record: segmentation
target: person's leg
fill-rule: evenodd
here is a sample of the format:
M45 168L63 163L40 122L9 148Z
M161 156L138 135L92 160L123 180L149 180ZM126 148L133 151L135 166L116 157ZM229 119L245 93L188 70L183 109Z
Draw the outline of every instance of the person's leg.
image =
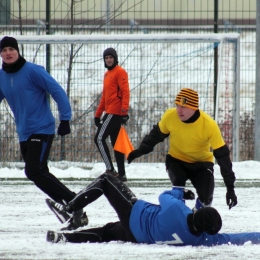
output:
M51 147L53 141L54 135L35 134L30 136L26 142L20 142L20 147L23 159L25 163L25 173L28 179L34 182L36 186L54 200L60 203L64 201L68 203L70 201L74 198L75 194L63 184L53 175L49 171L47 164L47 162Z
M113 125L113 115L111 114L106 114L102 119L102 123L98 128L95 136L94 141L97 147L106 166L106 170L114 171L114 168L109 150L109 149L106 142L107 137L110 135L113 130L114 126Z
M125 155L122 153L115 150L114 149L114 153L118 169L118 172L119 176L123 177L125 174ZM115 144L121 127L121 118L118 118L116 123L115 121L114 125L115 127L113 132L110 134L110 138L112 146L114 147Z
M136 241L132 234L128 232L126 232L126 230L119 221L114 223L108 223L102 227L96 228L86 229L88 230L75 231L72 233L62 233L65 237L67 242L75 243L90 242L100 242L100 243L104 242L117 241L132 242L136 242Z
M174 158L169 155L167 155L166 158L166 167L168 174L173 186L185 187L187 179L188 179L186 172L184 168L183 162Z
M73 211L81 209L91 203L104 194L113 208L114 208L122 224L125 228L129 229L129 220L131 211L133 206L137 199L133 192L123 183L119 179L115 177L110 174L104 173L97 178L85 188L78 193L75 197L68 205L68 212Z
M196 163L190 166L192 167L191 172L189 176L191 181L191 182L196 190L198 197L196 201L196 209L199 209L203 207L211 206L213 200L214 186L214 171L213 167L214 167L213 163L205 162L207 163Z

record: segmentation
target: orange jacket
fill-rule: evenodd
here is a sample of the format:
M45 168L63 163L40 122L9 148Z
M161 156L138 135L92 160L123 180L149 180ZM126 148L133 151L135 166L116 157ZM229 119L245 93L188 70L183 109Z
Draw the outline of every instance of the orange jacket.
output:
M111 114L120 115L124 115L128 114L130 94L129 88L128 77L127 72L121 67L117 65L111 70L107 70L104 75L103 86L103 91L101 99L98 107L94 116L100 118L103 112Z

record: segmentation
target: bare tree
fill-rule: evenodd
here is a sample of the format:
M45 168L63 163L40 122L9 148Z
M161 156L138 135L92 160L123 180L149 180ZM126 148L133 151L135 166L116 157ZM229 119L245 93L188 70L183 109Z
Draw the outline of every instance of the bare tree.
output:
M125 12L144 1L142 0L141 1L125 10L121 11L122 6L128 1L125 0L120 3L118 7L113 10L113 12L110 12L112 8L112 6L110 6L108 12L110 14L107 18L107 14L105 14L101 17L96 19L95 21L95 25L93 29L90 33L91 34L97 30L98 30L109 23L119 15L120 15ZM82 49L83 45L70 44L70 49L68 53L67 79L67 81L66 92L69 99L70 99L70 97L71 83L73 79L72 76L73 69L76 62L77 56L81 49ZM70 21L70 33L72 36L75 32L75 14L77 11L77 5L83 1L81 0L71 0L70 3L69 12L68 16ZM60 160L65 160L66 158L66 148L65 137L61 137L60 150ZM88 108L83 114L83 115L79 115L80 119L82 116L87 114L92 110ZM98 100L101 94L94 100L96 101ZM92 103L91 106L92 107L94 103ZM74 121L75 123L75 118Z

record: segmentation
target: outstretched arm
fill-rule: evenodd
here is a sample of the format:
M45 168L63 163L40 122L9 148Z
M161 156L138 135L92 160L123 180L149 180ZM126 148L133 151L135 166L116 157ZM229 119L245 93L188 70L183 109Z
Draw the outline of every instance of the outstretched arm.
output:
M135 159L145 154L147 154L153 151L154 146L162 141L169 136L169 134L165 134L161 132L159 127L158 124L156 125L154 125L153 128L148 135L145 136L140 145L138 149L135 150L130 153L127 159L129 164Z
M229 207L229 210L237 204L237 197L236 197L234 189L235 175L232 169L232 164L229 155L230 153L228 147L225 145L213 151L213 153L220 167L221 174L224 180L225 186L227 187L226 200L227 204Z
M195 199L195 194L190 190L177 187L173 187L173 189L164 191L159 197L159 202L162 208L165 210L169 207L171 207L173 203L178 203L177 201L191 200Z

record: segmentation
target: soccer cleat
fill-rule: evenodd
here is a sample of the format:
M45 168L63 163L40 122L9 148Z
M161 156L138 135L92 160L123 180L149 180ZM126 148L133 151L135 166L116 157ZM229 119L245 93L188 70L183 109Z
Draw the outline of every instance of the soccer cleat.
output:
M61 241L64 242L66 242L66 238L62 233L58 233L53 231L47 231L46 241L54 243L57 243Z
M106 170L105 174L106 173L113 175L114 177L118 177L119 176L117 172L114 170Z
M54 213L61 223L63 223L67 222L70 218L71 217L65 210L65 206L56 202L51 200L51 199L48 198L47 197L46 202L48 206L51 210Z
M82 227L88 225L88 218L85 211L84 213L83 210L78 210L80 211L73 212L73 216L69 219L68 224L67 226L61 229L62 231L67 230L75 230L80 227Z
M120 176L119 174L117 177L120 181L125 182L127 182L127 178L126 175Z

